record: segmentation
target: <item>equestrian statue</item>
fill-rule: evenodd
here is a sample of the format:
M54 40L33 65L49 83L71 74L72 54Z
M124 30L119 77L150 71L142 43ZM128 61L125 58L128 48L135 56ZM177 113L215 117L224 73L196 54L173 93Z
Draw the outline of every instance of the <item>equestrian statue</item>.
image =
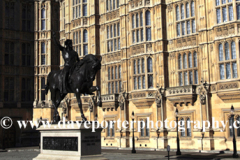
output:
M68 93L75 93L79 108L81 113L82 121L86 121L87 120L84 114L82 109L81 94L88 94L92 95L94 91L97 91L98 97L98 101L97 105L101 107L102 105L101 98L100 87L96 86L93 86L93 82L97 73L101 68L101 63L102 57L100 57L100 60L95 56L91 54L86 55L81 61L79 58L77 52L74 51L72 47L72 40L68 39L65 42L65 47L61 46L59 42L56 38L55 32L53 35L54 41L58 47L62 51L62 55L64 60L64 69L56 71L51 71L48 75L47 79L47 83L45 87L46 95L48 94L48 90L52 91L51 92L51 97L55 111L54 110L53 122L56 123L61 120L57 109L61 102Z

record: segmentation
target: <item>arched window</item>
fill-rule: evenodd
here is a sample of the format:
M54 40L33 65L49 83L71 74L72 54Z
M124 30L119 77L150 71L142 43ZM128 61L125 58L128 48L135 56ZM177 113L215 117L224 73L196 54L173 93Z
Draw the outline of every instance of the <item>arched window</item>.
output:
M119 80L121 77L121 66L119 66Z
M181 69L182 69L182 58L180 53L178 56L178 68Z
M110 67L108 67L108 80L110 80Z
M83 16L87 16L87 4L84 4L83 7Z
M113 9L115 9L115 0L113 0Z
M140 74L140 69L141 71L140 67L141 69L140 63L140 59L138 59L138 74Z
M119 0L117 0L117 8L119 8Z
M186 72L184 72L184 85L188 85L188 73Z
M191 15L192 17L195 16L195 7L194 9L195 4L194 6L194 1L192 1L191 4Z
M183 68L186 69L187 67L187 57L185 52L183 55Z
M142 73L145 73L145 62L143 57L142 60Z
M111 76L112 74L112 79L114 79L114 68L112 66L111 70L112 72Z
M41 65L45 65L46 64L45 55L46 51L46 47L44 42L41 42Z
M179 6L177 4L176 9L176 19L178 22L179 18L179 14L180 16L179 11Z
M151 17L150 12L148 9L146 12L146 26L150 26L151 24ZM148 27L146 29L146 39L147 41L151 41L151 29L152 28Z
M134 88L136 91L137 87L137 77L134 77Z
M189 18L190 14L190 12L189 3L186 3L186 18Z
M41 100L44 101L45 99L45 79L43 76L41 79Z
M112 0L110 0L110 12L112 9Z
M236 46L234 40L231 44L231 51L232 59L236 59Z
M184 4L181 4L181 19L184 19L185 15L184 17Z
M138 77L138 89L141 89L141 77Z
M150 11L148 9L146 12L146 25L148 25L146 26L151 25L151 18Z
M108 86L108 94L111 94L111 83L109 81Z
M228 42L226 42L225 45L225 60L229 60L230 59L229 46Z
M139 17L137 12L136 17L136 27L139 27Z
M133 13L132 18L132 28L135 28L135 17Z
M189 68L192 68L192 54L189 52L188 56Z
M88 42L88 35L87 30L84 30L83 33L83 42Z
M108 5L108 0L106 0L106 10L108 11L109 10Z
M185 128L185 125L184 120L185 119L181 118L180 123L181 127L184 128ZM184 137L185 137L185 129L181 131L181 136Z
M115 93L118 93L118 81L115 81Z
M147 65L148 72L153 72L152 63L152 58L149 57L147 60L147 64L148 66Z
M197 67L197 54L195 50L194 55L194 67Z
M221 43L219 45L219 61L223 61L223 47Z
M118 70L116 65L115 68L115 79L118 79L118 72L117 74Z
M134 60L134 74L136 74L136 60Z
M114 24L114 37L116 37L117 27L116 29L116 24Z
M41 11L41 29L44 30L46 29L46 19L45 21L46 17L46 13L45 8L42 8Z
M191 123L189 117L187 120L187 136L190 137L191 137Z
M112 82L112 95L114 92L114 82Z
M109 26L107 26L107 38L109 38Z
M143 26L143 13L141 11L140 16L140 26Z

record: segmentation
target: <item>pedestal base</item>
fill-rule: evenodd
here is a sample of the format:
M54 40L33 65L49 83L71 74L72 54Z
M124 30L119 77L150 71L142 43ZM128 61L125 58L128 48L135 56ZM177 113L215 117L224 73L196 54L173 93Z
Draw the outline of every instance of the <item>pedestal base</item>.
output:
M62 126L60 129L58 124L52 124L50 127L46 126L42 126L38 129L41 134L40 139L41 143L40 154L32 160L86 160L108 160L101 155L101 132L102 128L96 129L95 128L95 132L92 132L92 124L86 129L83 124L81 125L73 124L68 128L67 126L63 128Z
M38 156L33 159L34 160L109 160L105 158L100 154L101 155L90 155L84 156L78 157L80 156L76 156L64 155L66 156L60 155L62 156L58 155L44 154L39 154Z

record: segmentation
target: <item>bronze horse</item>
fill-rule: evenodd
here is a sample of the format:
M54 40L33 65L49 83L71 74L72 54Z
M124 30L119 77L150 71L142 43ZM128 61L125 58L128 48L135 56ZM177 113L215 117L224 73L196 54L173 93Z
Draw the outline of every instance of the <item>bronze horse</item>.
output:
M67 83L67 93L75 93L75 95L77 99L78 105L80 109L82 120L85 121L87 120L84 114L82 109L81 94L94 94L91 92L97 91L98 93L98 101L97 105L101 107L102 105L101 98L100 87L96 86L93 86L93 81L95 80L95 76L97 73L101 68L101 62L102 58L100 56L100 60L96 58L97 57L91 54L90 54L88 55L87 55L80 61L75 64L69 77ZM62 70L58 70L60 71L54 71L50 72L47 78L47 83L45 87L46 92L46 96L47 95L49 88L51 92L51 98L55 109L54 113L53 120L56 124L60 119L59 113L58 113L57 109L61 102L67 94L64 94L60 93L60 85L62 85L62 76L63 78Z

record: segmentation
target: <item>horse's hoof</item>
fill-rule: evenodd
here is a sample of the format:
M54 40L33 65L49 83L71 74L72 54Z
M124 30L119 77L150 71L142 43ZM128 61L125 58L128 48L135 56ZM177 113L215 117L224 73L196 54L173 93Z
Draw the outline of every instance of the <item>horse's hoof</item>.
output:
M102 107L102 101L98 101L97 106Z

